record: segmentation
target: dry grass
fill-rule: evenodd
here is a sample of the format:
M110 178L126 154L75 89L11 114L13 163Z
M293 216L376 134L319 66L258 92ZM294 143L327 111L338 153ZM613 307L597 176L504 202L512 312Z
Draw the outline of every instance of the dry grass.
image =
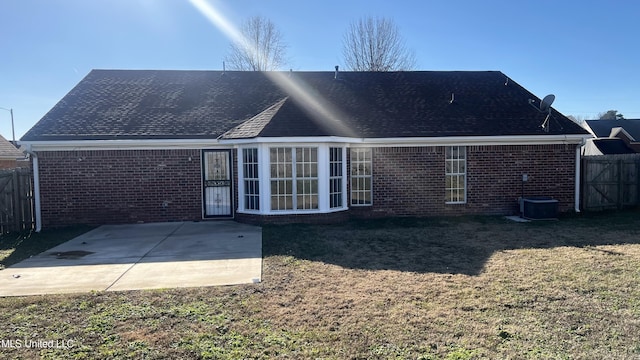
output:
M640 220L638 211L567 218L558 222L514 223L498 218L454 218L363 221L331 226L296 225L264 228L264 274L263 284L227 287L0 299L0 339L73 339L75 346L69 349L0 349L0 356L7 358L105 358L160 359L165 358L240 359L244 358L399 359L464 359L487 358L518 359L607 359L640 359Z

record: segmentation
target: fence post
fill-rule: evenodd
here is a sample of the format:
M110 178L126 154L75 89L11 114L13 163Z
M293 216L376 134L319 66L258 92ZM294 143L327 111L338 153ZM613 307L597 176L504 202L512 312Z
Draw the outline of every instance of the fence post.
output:
M635 162L636 168L634 180L635 181L636 193L636 197L634 201L633 206L637 206L640 205L640 159L636 158Z
M14 231L21 231L20 221L21 215L19 211L19 201L20 203L19 193L18 188L19 190L18 182L19 180L17 171L14 170L12 174L11 184L11 188L13 197L13 210L12 208L14 227Z
M581 185L581 199L580 206L582 211L589 209L586 202L587 202L588 198L587 193L588 188L587 184L586 175L588 174L587 167L589 163L583 155L580 160L581 164L580 170L581 170L580 178L581 182L580 187Z

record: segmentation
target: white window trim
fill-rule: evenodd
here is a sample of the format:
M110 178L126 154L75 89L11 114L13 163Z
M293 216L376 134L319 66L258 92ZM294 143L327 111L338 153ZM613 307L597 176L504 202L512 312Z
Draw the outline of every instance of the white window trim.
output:
M247 209L245 206L245 197L246 193L245 190L244 163L244 150L249 150L253 149L257 150L256 156L258 160L257 178L258 182L258 188L259 192L258 197L260 200L262 191L261 184L262 180L260 176L261 176L260 161L259 157L260 149L256 146L247 146L249 147L238 148L237 152L238 162L238 195L239 199L238 204L238 210L254 213L259 213L261 210L251 209ZM258 204L261 209L262 205L259 200Z
M274 213L281 213L287 211L292 211L302 213L317 212L320 208L320 192L319 179L320 171L319 166L320 158L319 154L321 150L316 146L281 146L275 147L269 147L269 155L272 149L289 149L291 152L291 178L271 178L271 172L269 172L269 184L270 186L272 181L286 180L284 181L291 180L291 191L292 209L274 209L271 207L272 203L270 202L269 210ZM318 181L318 205L318 209L302 209L298 208L298 196L303 195L298 192L297 183L302 180L314 180ZM297 159L298 150L316 149L316 177L299 177L297 173ZM270 200L273 195L270 192ZM269 188L271 191L271 186Z
M327 198L329 203L328 206L329 209L333 210L341 208L345 206L345 198L349 198L346 192L346 181L345 177L347 176L345 172L346 166L346 151L348 150L343 147L330 145L327 152L328 156L326 163L328 167L327 174L329 178L327 193L330 195ZM341 167L341 176L334 176L334 178L339 178L342 180L341 183L341 203L338 207L331 208L331 191L330 193L331 185L331 162L330 164L331 156L331 149L341 149L341 157L340 161Z
M445 181L447 176L451 175L452 176L458 176L462 174L464 175L464 191L463 195L464 199L461 201L445 201L445 204L467 204L467 188L468 190L467 183L468 174L467 163L468 157L467 146L462 146L454 145L445 147ZM464 165L465 173L446 173L446 162L449 161L446 154L447 148L452 148L456 147L460 149L464 149ZM446 182L445 182L445 192L450 190L446 187ZM459 159L456 160L459 161Z
M353 147L353 149L368 149L371 153L371 158L370 162L371 174L367 176L372 180L371 181L371 188L369 191L371 200L369 204L353 204L351 200L352 200L353 185L353 175L351 172L351 166L349 169L349 177L350 191L348 195L349 201L350 206L355 207L369 207L373 206L374 202L373 189L373 148L369 147ZM353 160L350 153L350 164L353 165ZM357 176L360 178L364 178L365 176Z
M282 147L269 147L269 157L271 157L271 150L276 149L282 149L290 151L291 161L291 172L290 177L272 177L271 169L269 169L268 178L270 189L273 181L279 182L280 181L285 181L283 182L291 181L291 194L280 194L275 196L282 197L291 197L291 203L292 209L273 209L272 205L274 193L270 193L269 198L269 210L274 213L278 212L287 211L305 211L310 209L297 209L297 204L296 200L297 196L296 185L297 180L296 175L296 161L295 163L296 152L294 147L284 146Z
M342 183L343 193L342 206L337 208L330 208L329 193L329 147L336 147L342 148L342 160L343 174L348 174L347 163L346 159L348 148L346 144L328 143L272 143L247 143L242 146L237 147L239 154L241 155L243 148L258 148L258 170L260 193L260 210L252 210L244 208L244 200L238 203L238 208L237 213L245 214L264 215L320 214L327 213L333 213L348 210L348 203L349 197L347 193L347 179ZM270 148L283 147L289 148L304 147L316 147L318 151L318 209L313 209L271 210L270 163ZM238 185L243 184L244 178L243 157L237 156L238 166ZM238 195L239 199L244 199L244 186L238 186Z

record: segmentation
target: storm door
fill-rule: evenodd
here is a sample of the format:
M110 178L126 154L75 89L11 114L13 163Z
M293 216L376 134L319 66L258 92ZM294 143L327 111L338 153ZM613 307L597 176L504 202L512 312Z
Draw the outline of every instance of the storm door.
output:
M232 206L233 202L232 195L232 181L231 150L207 150L203 152L203 195L204 217L228 217L232 216Z

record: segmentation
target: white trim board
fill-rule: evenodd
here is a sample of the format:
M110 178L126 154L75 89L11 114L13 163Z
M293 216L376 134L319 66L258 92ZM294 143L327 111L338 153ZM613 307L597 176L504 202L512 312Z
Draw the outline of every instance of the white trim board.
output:
M25 146L32 151L69 151L92 150L148 150L171 149L210 149L235 147L252 144L294 145L299 144L343 144L349 147L378 147L435 146L463 146L486 145L534 145L557 144L579 144L593 136L586 134L573 134L571 135L533 135L511 136L470 136L448 137L418 137L396 138L366 138L328 137L261 137L250 139L219 140L215 139L167 139L157 140L153 139L137 140L81 140L59 141L20 141L19 144Z

